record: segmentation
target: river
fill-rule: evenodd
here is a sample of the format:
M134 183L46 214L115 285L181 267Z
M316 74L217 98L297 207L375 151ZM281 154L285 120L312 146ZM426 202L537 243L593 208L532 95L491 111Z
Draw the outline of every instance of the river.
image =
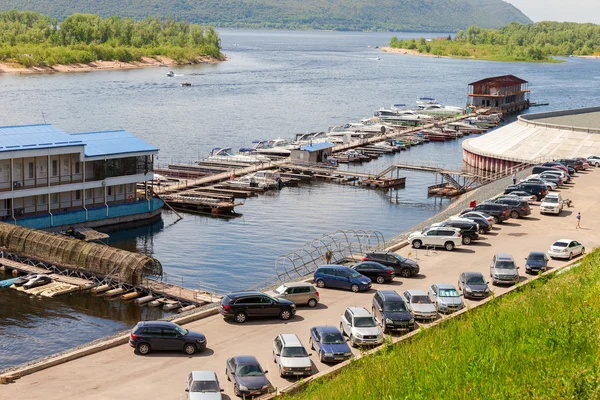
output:
M529 81L532 101L549 102L550 106L529 109L533 112L597 105L600 99L598 61L571 58L560 64L506 63L411 56L383 53L374 47L386 45L393 33L305 32L245 30L220 30L226 63L172 68L177 76L168 79L165 68L48 75L0 75L0 126L49 122L68 132L125 129L160 148L158 163L191 162L205 156L215 146L247 147L253 139L288 137L300 132L324 130L329 126L370 117L376 108L400 102L412 104L418 96L432 96L449 105L465 106L468 83L488 76L513 74ZM246 200L237 218L223 219L188 214L178 223L174 215L165 211L161 222L148 226L110 233L109 244L158 257L167 273L183 277L185 286L215 285L222 291L238 290L260 284L274 275L274 260L320 235L342 229L379 230L387 239L438 212L448 203L426 197L425 187L434 183L432 175L406 172L407 187L393 194L394 202L382 192L326 183L306 184ZM9 289L0 293L0 369L129 328L138 319L156 317L137 307L97 299L85 294L51 300L30 299ZM461 141L432 143L365 164L362 170L376 172L396 161L428 161L461 168ZM423 36L415 33L396 33L403 38ZM192 87L180 87L182 80L190 82Z

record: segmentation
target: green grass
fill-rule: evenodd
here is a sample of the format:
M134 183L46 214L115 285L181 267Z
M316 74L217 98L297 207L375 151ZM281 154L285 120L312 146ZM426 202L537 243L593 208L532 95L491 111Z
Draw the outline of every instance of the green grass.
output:
M334 378L323 378L308 385L304 391L293 396L283 396L284 399L378 399L600 399L600 261L600 249L585 257L579 267L560 275L549 278L544 277L509 294L433 328L424 330L408 341L388 346L382 351L353 362Z

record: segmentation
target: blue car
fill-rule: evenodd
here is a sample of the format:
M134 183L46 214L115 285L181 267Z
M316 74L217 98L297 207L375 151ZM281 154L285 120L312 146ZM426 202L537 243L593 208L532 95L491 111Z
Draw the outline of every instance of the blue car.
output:
M325 265L319 267L314 274L314 281L317 287L322 288L328 287L333 288L349 289L354 292L365 291L370 289L372 284L369 278L350 268L338 265Z
M319 358L321 362L339 362L344 361L352 357L351 349L338 329L332 326L318 326L310 329L310 337L309 342L312 349L318 352Z
M540 271L545 272L547 268L548 258L545 252L539 252L535 251L530 253L526 259L526 263L525 268L527 273L536 274Z

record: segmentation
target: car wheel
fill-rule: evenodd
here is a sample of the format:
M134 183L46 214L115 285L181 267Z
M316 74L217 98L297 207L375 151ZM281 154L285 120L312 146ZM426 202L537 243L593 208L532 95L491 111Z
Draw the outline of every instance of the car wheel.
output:
M292 314L290 310L286 309L285 309L281 311L279 317L283 320L288 320L291 318Z
M325 288L326 285L325 284L324 280L320 279L319 278L316 282L317 287L321 288Z
M339 329L342 335L342 336L346 336L345 331L343 329L343 325L341 322L340 325Z
M276 363L277 363L276 357L274 351L273 353L273 362Z
M493 216L492 218L494 223L497 224L499 223L499 218L497 216Z
M239 393L238 385L236 384L234 384L234 391L235 395L240 396L241 396L240 391Z
M486 229L482 228L480 229L479 230L480 235L481 234L485 234L485 230Z
M356 346L357 348L357 346L354 339L353 335L351 335L350 338L350 342L351 346L355 348Z
M378 275L380 276L377 276L376 281L378 284L382 284L386 281L385 280L384 276Z
M451 251L453 250L455 246L454 243L449 241L450 242L446 242L444 246L447 251Z
M319 351L319 358L320 362L324 363L325 362L323 352Z
M356 284L352 284L351 287L351 291L355 293L359 292L360 289L358 285Z
M226 368L225 372L225 376L226 374L227 381L231 381L230 377Z
M511 218L515 219L519 218L519 213L516 211L512 211L510 215L511 217Z
M412 247L416 249L418 249L422 247L422 242L419 240L414 240L412 244Z
M183 351L188 355L192 355L197 351L197 347L193 344L191 343L187 343L189 344L184 345Z
M573 259L573 255L572 251L569 255L569 260L572 260Z
M315 299L310 299L307 304L308 306L312 308L316 306L317 304L317 300Z
M247 314L244 312L239 312L237 313L236 313L234 318L237 323L242 323L246 322L247 318Z
M584 255L585 253L585 247L582 247L581 253L579 254Z
M312 338L311 336L309 339L309 342L311 350L315 350L314 345Z
M383 321L382 328L382 332L385 334L387 334L389 331L385 322L386 321Z
M147 343L139 343L136 347L137 352L141 355L146 355L151 352L150 351L151 349L149 344Z
M467 245L471 244L472 240L469 236L463 236L463 238L462 243L466 245Z

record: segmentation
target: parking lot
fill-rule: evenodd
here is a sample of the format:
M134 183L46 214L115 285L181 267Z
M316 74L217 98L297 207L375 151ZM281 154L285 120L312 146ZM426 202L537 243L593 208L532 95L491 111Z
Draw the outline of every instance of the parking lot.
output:
M488 278L491 259L495 253L511 253L520 267L521 282L533 278L524 272L524 258L532 251L546 251L555 240L565 238L578 240L584 244L589 253L600 241L600 236L594 231L600 221L597 211L600 188L597 181L599 172L591 170L577 174L570 185L560 190L565 198L572 199L573 207L564 209L560 216L540 215L537 202L532 207L532 215L522 219L511 219L504 223L495 225L491 232L469 246L463 246L450 252L440 249L436 251L422 249L417 251L407 246L398 251L401 255L417 260L420 265L420 274L412 278L397 278L389 284L373 284L371 291L359 293L330 289L319 289L321 302L315 309L299 307L296 317L286 322L278 320L251 320L242 324L224 320L219 314L185 325L187 329L199 331L207 335L208 349L193 356L175 353L155 353L145 356L136 355L128 345L123 345L26 376L9 385L0 386L0 398L13 399L25 398L30 399L183 399L186 378L191 370L215 370L227 396L235 398L232 384L225 379L225 360L231 356L247 354L256 356L267 371L271 382L280 389L294 382L295 378L280 378L271 351L273 339L280 333L295 333L308 347L309 328L318 325L339 326L341 315L346 307L359 306L371 310L373 294L379 289L392 289L401 293L409 288L427 290L432 283L450 283L456 285L460 273L466 271L480 271ZM313 372L324 371L331 366L319 362L316 354L312 350ZM567 261L549 260L550 269L563 265ZM582 212L581 229L575 229L577 212ZM510 287L496 286L492 289L498 294L508 291ZM481 301L465 300L467 306L475 306Z

